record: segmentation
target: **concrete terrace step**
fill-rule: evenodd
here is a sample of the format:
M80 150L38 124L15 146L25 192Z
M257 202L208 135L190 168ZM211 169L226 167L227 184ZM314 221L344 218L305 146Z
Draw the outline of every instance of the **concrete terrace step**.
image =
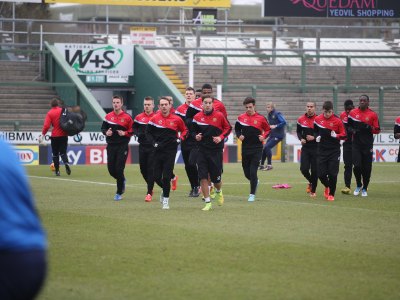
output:
M0 94L0 101L4 99L7 99L12 100L12 99L24 101L28 99L30 100L41 101L44 103L50 104L49 103L52 98L53 98L54 94L30 94L32 95L26 94Z
M18 62L12 61L14 62L4 61L0 61L0 66L4 71L4 69L9 70L19 70L23 69L28 70L39 70L39 64L35 62L36 63L22 62Z
M10 116L11 115L6 115L2 113L0 115L0 120L5 121L16 122L14 121L27 122L34 120L41 120L43 121L45 117L45 114L41 113L34 114L24 113L16 113L14 110L12 117L11 119Z
M0 82L4 82L11 81L9 82L22 81L36 81L37 75L38 74L31 74L27 73L29 74L20 75L12 74L14 75L7 74L9 75L0 75Z
M1 86L0 91L0 95L16 94L31 95L54 95L56 94L54 90L48 87L38 87L33 86L31 87L23 86L17 87L19 86Z
M0 104L0 113L13 114L17 111L18 113L27 112L34 114L41 114L45 115L50 108L49 105L39 105L35 104L33 105L29 105L25 104L10 104L7 106L3 104Z
M36 83L41 83L44 81L38 81L40 70L38 62L18 62L0 61L0 68L2 71L0 75L0 81L2 84L0 88L0 112L1 130L19 130L40 131L46 114L50 107L50 100L57 95L51 86L37 86Z

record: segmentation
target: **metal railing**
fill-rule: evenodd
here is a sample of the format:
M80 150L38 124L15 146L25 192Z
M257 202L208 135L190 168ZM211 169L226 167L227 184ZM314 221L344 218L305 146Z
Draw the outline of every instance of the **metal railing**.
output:
M253 54L194 54L193 57L217 57L222 58L223 62L222 66L223 70L223 87L227 87L229 79L229 70L228 58L250 58L252 57L269 60L275 65L276 58L298 58L301 62L299 67L301 76L300 77L300 84L297 88L302 92L306 92L310 87L310 85L307 85L307 65L311 65L310 61L315 61L316 63L312 65L318 65L318 61L322 58L341 58L346 60L345 71L345 84L341 87L347 91L352 90L352 80L351 76L352 62L351 64L352 59L391 59L400 61L400 56L386 55L373 56L367 55L359 55L355 56L345 55L314 55L310 54L298 55L283 55Z
M376 91L379 96L379 108L378 112L381 120L385 118L384 107L385 92L390 91L398 91L400 88L398 85L355 85L351 77L352 63L352 59L358 59L362 58L369 59L388 59L399 60L400 56L378 55L380 56L362 55L353 56L347 55L316 55L312 54L294 55L252 54L250 55L236 54L194 54L195 57L220 57L223 61L222 67L223 73L223 78L222 83L224 91L235 90L250 90L255 98L258 90L274 90L272 89L283 90L298 91L302 93L312 91L328 91L332 92L332 98L337 108L338 93L347 93L353 91ZM302 62L298 67L300 71L300 76L299 83L274 85L237 84L233 85L229 84L229 68L228 59L232 57L254 57L268 60L272 62L279 58L297 58ZM307 84L307 66L310 65L310 60L314 61L313 65L322 58L340 58L346 60L345 71L345 79L344 84L327 85L323 84L319 85ZM51 85L54 89L63 88L73 92L67 92L67 98L77 102L71 104L80 104L79 100L82 96L77 90L77 83L67 78L65 83L46 83L32 81L31 83L21 82L0 82L0 86L11 85ZM37 61L41 69L44 55L49 56L49 51L11 49L0 50L0 57L8 53L21 53L25 55L29 61ZM48 70L52 70L51 64L54 60L48 60L47 63ZM51 73L47 78L52 82ZM38 75L43 76L43 71L40 71Z

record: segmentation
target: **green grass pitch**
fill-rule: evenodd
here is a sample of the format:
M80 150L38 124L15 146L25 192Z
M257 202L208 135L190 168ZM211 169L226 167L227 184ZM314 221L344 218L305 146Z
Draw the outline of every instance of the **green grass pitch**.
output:
M170 211L163 211L158 200L160 189L156 186L153 202L144 203L145 186L137 165L126 166L127 188L123 201L114 202L115 183L108 174L106 166L73 166L71 176L54 177L48 166L27 166L29 178L49 241L49 270L46 282L39 299L234 299L400 299L400 163L374 163L368 198L340 194L343 184L343 165L339 173L338 192L333 203L324 201L322 184L317 188L317 200L310 199L305 191L306 183L299 170L299 165L292 163L275 163L273 171L259 172L260 184L255 203L248 203L249 185L243 174L240 164L225 164L223 178L224 205L203 213L201 198L188 198L189 187L182 164L175 167L175 173L179 176L178 189L170 194ZM288 182L293 188L284 190L274 190L271 185Z

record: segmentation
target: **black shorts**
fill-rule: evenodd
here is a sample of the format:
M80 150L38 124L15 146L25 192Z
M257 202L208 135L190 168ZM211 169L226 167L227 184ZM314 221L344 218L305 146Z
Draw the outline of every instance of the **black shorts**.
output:
M198 170L199 179L208 179L209 175L212 183L220 183L221 179L223 164L223 151L221 150L210 151L199 149L197 156L197 160Z

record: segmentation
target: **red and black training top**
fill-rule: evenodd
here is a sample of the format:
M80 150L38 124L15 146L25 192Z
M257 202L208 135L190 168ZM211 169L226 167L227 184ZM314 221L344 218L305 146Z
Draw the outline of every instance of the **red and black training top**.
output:
M183 104L177 107L176 111L175 109L175 114L181 117L188 129L189 129L191 125L190 123L189 125L186 117L186 113L189 107L190 106L186 103ZM190 150L196 147L197 143L193 135L189 134L188 133L187 137L181 146L183 150ZM191 123L191 119L190 122Z
M400 133L400 116L396 118L394 128L394 134Z
M187 110L186 114L186 118L191 119L198 113L202 111L203 110L202 105L202 98L198 98L193 101L190 104ZM225 116L223 117L227 118L227 112L223 102L215 98L213 98L213 109L220 112Z
M195 134L202 133L202 139L199 143L199 147L204 149L211 150L222 150L224 146L224 139L228 137L232 129L232 128L229 122L222 113L213 109L211 113L206 114L202 111L195 115L193 119L193 126ZM221 138L221 142L217 144L213 142L213 137L215 137L218 136Z
M244 137L242 144L242 150L262 149L263 145L259 138L259 135L262 135L265 139L269 134L271 130L268 122L266 118L262 115L256 112L254 115L249 115L246 113L239 115L237 120L235 124L235 132L237 137L243 135Z
M139 144L143 146L152 146L151 142L147 139L146 132L146 128L149 121L154 115L154 111L149 114L144 113L146 112L142 112L135 117L133 125L133 134L137 136Z
M176 151L177 146L179 142L178 138L183 141L185 140L187 133L187 129L182 119L178 116L172 113L171 113L164 117L161 113L156 113L149 121L147 126L146 133L148 140L150 141L157 151L172 150Z
M315 148L316 150L317 144L315 140L310 141L307 140L306 137L308 135L314 136L314 123L316 116L316 114L310 116L306 113L305 113L298 118L296 132L299 140L303 140L302 139L306 140L306 143L301 146L310 149Z
M319 154L329 153L333 151L340 151L340 140L346 139L346 132L343 123L339 117L335 115L331 115L329 118L325 118L323 113L315 118L314 123L314 137L321 136L321 139L319 143L318 148L320 150ZM333 130L337 135L335 138L330 135Z
M106 115L103 121L101 129L102 133L105 135L109 128L111 128L113 133L112 136L106 136L106 143L112 144L129 143L130 139L133 134L133 120L131 116L126 112L122 111L118 114L113 111ZM125 136L120 136L116 130L121 130L125 131Z
M362 145L373 146L373 134L377 134L380 133L380 129L379 120L377 114L372 110L368 108L364 110L364 111L358 108L356 108L350 111L348 120L348 124L353 134L353 143L358 145Z
M347 137L344 143L348 145L351 145L352 143L352 134L353 136L352 130L349 126L349 121L348 123L349 115L346 111L343 111L340 115L340 119L341 119L345 127L346 132L347 136Z
M68 133L63 130L60 125L60 119L63 108L56 106L58 107L52 107L48 112L46 115L44 123L42 130L42 135L44 135L47 133L51 126L53 126L52 132L51 135L53 137L59 137L68 136Z

